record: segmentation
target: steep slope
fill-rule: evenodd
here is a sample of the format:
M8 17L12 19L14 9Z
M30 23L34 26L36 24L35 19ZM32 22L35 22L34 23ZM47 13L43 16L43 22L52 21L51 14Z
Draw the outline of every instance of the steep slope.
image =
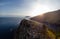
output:
M47 30L49 29L46 27L47 25L34 21L30 20L23 19L20 24L17 30L16 31L14 39L55 39L55 35L53 33L53 37L50 33L50 36Z
M60 10L55 11L49 12L48 12L42 15L43 16L39 15L31 18L31 20L34 20L40 22L47 22L52 24L57 23L55 24L60 24Z
M16 29L14 37L14 39L60 39L60 15L59 17L60 13L60 10L55 11L46 13L41 16L41 15L31 18L27 20L28 19L23 19L20 24L18 28L19 29Z
M56 36L59 37L60 37L60 10L55 10L57 11L48 12L42 15L43 16L39 15L35 17L32 17L31 20L34 20L45 24L49 26L47 26L49 29L50 30L54 33L55 31Z

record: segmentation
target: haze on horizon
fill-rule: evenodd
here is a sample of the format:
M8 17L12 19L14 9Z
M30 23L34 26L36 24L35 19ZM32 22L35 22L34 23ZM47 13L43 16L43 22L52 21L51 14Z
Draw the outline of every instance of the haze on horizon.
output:
M0 17L6 17L13 16L11 17L16 16L34 16L45 13L46 12L48 12L60 9L60 0L0 0Z

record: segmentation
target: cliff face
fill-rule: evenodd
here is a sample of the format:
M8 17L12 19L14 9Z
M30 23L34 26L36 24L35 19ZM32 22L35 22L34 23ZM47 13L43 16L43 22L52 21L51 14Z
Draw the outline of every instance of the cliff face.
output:
M57 11L49 12L41 16L40 15L32 18L29 19L31 20L24 19L22 20L18 28L17 30L16 28L14 39L56 39L56 36L60 37L60 33L59 34L58 32L60 32L59 30L60 30L60 27L57 27L58 26L60 26L60 10ZM56 26L56 30L58 30L57 32L58 34L57 35L54 31L53 33L54 29L53 30L54 26L53 28L51 27L49 28L51 29L50 31L48 26L50 26L50 25L48 25L43 22L46 22L50 24L55 24L55 25L51 25L52 26L53 26L57 25ZM55 34L54 35L54 33L55 33ZM60 38L59 37L59 39L60 39Z
M35 21L29 20L23 19L25 20L22 20L17 30L16 31L14 39L51 39L48 35L47 30L48 30L46 26L46 25L43 24ZM53 39L55 37L51 38Z

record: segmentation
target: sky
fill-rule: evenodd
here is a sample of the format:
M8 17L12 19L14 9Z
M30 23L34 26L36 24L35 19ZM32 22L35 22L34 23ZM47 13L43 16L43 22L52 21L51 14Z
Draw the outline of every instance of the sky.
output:
M14 16L33 16L47 12L56 10L60 9L60 0L0 0L0 17L4 17L7 16L5 17Z

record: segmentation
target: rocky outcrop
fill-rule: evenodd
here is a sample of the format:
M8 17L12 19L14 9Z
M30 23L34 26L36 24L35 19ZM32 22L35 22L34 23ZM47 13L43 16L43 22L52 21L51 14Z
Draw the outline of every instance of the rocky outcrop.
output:
M48 29L45 24L40 23L35 21L23 19L20 24L18 28L15 33L14 39L53 39L54 37L53 38L49 37L47 30L48 30Z
M56 26L56 30L58 30L57 33L60 32L59 30L60 30L60 26L59 28L60 24L60 10L57 11L50 12L43 14L41 17L41 15L31 18L27 20L28 19L23 19L20 24L18 28L17 28L15 32L14 39L57 39L58 35L60 37L60 33L57 35L54 31L53 33L54 30L50 30L53 28L51 27L47 27L51 25L48 25L45 23L54 24L50 26ZM49 30L49 28L50 28L50 29ZM55 34L54 35L54 33L55 33ZM60 39L60 38L59 38L59 39Z

